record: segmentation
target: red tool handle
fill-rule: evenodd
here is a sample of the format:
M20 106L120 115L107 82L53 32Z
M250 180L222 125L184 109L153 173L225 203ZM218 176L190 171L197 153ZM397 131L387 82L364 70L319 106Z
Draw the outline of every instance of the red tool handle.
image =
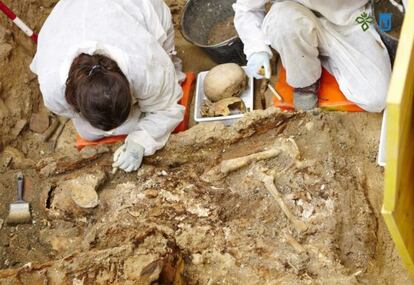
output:
M37 34L32 31L21 19L16 16L16 14L1 1L0 2L0 11L2 11L9 19L13 21L13 23L17 25L25 34L32 38L32 39L36 44L37 42Z
M0 10L4 12L9 19L14 20L17 16L1 1L0 1Z

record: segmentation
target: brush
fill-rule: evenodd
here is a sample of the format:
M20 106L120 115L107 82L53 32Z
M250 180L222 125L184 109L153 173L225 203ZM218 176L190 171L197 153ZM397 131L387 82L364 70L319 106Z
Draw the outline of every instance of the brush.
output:
M16 224L31 223L32 220L30 210L30 204L24 201L23 199L24 177L22 173L19 173L17 177L17 199L14 203L10 204L10 210L6 222L10 225Z

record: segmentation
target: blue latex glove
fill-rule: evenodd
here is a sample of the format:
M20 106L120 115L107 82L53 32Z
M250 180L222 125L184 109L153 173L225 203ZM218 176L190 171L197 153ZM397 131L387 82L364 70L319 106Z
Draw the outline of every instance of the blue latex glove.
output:
M257 79L261 79L265 78L270 79L271 74L270 61L270 57L268 53L266 52L256 52L258 53L253 53L249 58L248 60L246 72L248 75L253 77ZM260 71L263 66L264 70L264 75L259 73L261 72Z
M114 168L118 168L122 169L126 172L136 171L141 165L144 153L144 148L139 144L132 141L125 140L127 141L115 151L114 156L114 162L112 166Z

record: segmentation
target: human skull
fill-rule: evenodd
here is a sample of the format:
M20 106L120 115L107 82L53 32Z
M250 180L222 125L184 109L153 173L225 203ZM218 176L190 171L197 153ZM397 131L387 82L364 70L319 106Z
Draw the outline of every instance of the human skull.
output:
M247 82L247 77L243 69L239 65L232 63L225 63L217 66L211 69L206 76L204 82L204 92L207 98L212 102L217 102L225 98L236 97L240 95L242 91L246 90Z

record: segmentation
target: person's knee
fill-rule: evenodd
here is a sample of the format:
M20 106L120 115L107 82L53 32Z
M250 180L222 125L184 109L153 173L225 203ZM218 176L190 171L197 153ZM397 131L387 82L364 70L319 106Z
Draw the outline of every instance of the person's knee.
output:
M274 3L272 7L265 19L262 28L263 32L269 43L275 50L283 49L283 45L288 41L294 39L307 39L311 36L312 41L316 41L316 33L315 33L317 22L316 16L307 8L298 3L291 1L280 2Z
M376 94L379 96L373 97L375 96L370 97L370 99L364 104L360 106L366 111L369 112L381 112L385 109L386 105L386 96L381 96L380 94Z
M389 87L390 74L385 73L383 74L374 74L371 78L369 83L367 83L367 87L365 91L365 95L367 99L366 107L364 109L369 112L380 112L385 109Z
M310 31L315 27L315 23L316 17L309 9L302 5L296 2L290 1L280 2L274 3L271 9L267 15L265 19L263 27L263 31L268 38L279 38L277 39L285 38L285 39L290 37L301 33L305 30Z
M366 92L361 93L361 97L357 96L359 97L359 100L353 100L355 104L356 104L363 109L368 112L381 112L385 109L386 105L387 91L387 89L384 85L384 88L374 88L374 87L369 90L367 89L363 90Z

